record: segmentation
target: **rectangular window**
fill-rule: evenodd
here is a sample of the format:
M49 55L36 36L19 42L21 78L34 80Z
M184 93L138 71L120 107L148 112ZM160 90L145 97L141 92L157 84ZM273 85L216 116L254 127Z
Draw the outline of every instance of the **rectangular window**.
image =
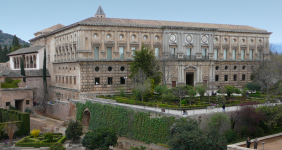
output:
M99 47L94 47L94 58L95 60L99 60Z
M125 84L125 80L124 77L120 77L120 84Z
M242 74L242 81L245 81L245 74Z
M215 81L219 81L219 75L215 75Z
M261 60L261 51L258 51L258 59Z
M191 56L191 49L189 48L187 48L187 56Z
M250 60L253 60L253 50L250 50Z
M225 75L224 78L225 81L228 81L228 75Z
M236 60L236 49L233 49L233 60Z
M135 55L135 53L136 48L135 47L131 47L131 54L133 59Z
M76 85L76 77L74 77L74 85Z
M64 77L62 77L62 83L64 83Z
M156 59L159 59L159 48L155 48L155 55Z
M206 55L207 50L206 49L202 49L202 56L205 57Z
M233 77L233 81L236 81L237 79L237 75L234 75Z
M113 80L113 77L108 77L108 85L112 85L113 81L112 83Z
M10 102L6 102L6 106L10 106Z
M110 60L112 59L112 47L107 47L107 59Z
M218 60L218 49L215 49L214 52L214 59L217 60Z
M72 84L72 77L70 77L70 83L68 84Z
M66 84L68 84L68 77L66 77Z
M224 60L228 59L227 58L227 49L224 49Z
M58 81L58 77L56 75L56 84Z
M170 48L171 50L171 55L175 55L175 48Z
M119 47L119 51L120 59L122 59L123 61L124 57L124 47Z
M29 100L26 100L26 105L29 105Z
M59 83L61 83L61 77L59 77Z
M245 50L241 50L241 60L245 60Z
M95 85L100 85L100 78L95 78Z

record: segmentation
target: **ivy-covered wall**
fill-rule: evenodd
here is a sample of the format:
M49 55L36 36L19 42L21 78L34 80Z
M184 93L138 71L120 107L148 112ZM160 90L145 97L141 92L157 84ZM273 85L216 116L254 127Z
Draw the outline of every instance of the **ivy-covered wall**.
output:
M111 128L115 130L119 136L124 136L133 139L143 141L147 143L163 143L167 142L170 134L170 128L173 124L176 118L172 117L150 118L150 113L140 112L125 108L120 106L104 105L97 103L93 103L88 100L85 104L77 103L77 120L82 120L83 116L83 112L87 107L90 112L89 129L93 129L102 127Z

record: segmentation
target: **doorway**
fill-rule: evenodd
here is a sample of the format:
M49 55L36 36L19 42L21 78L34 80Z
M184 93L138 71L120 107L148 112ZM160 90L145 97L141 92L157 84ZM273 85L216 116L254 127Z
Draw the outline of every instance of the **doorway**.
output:
M24 99L15 99L15 108L18 110L23 112L23 103Z
M82 123L84 126L88 126L89 124L90 116L90 112L87 110L86 109L83 113L83 116Z
M176 81L172 81L172 87L176 87Z
M186 85L189 85L194 86L194 73L192 72L193 73L190 72L188 73L186 73Z

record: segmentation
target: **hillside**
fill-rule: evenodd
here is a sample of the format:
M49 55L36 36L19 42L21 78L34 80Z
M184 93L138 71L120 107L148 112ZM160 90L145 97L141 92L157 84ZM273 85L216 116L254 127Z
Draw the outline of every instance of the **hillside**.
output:
M0 31L0 43L3 47L4 45L11 46L12 45L13 35L7 33L3 33L1 29ZM26 44L31 45L29 43L23 40L22 41L19 37L19 43L22 45Z

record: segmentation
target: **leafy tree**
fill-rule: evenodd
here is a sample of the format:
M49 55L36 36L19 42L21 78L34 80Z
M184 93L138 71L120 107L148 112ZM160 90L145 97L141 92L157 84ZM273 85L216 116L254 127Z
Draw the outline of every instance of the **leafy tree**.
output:
M250 89L248 90L256 91L260 91L260 86L258 84L252 83L248 83L243 87Z
M180 107L181 105L181 101L188 93L188 92L185 86L178 86L172 89L172 92L177 98L178 96L180 101L179 102Z
M118 140L116 133L113 129L99 128L97 129L95 129L91 132L86 133L82 141L83 146L90 150L100 149L101 150L108 150L109 148L109 146L116 146L117 144L117 138Z
M231 94L233 93L240 94L241 93L240 90L233 86L228 85L223 88L225 88L225 92L226 92L228 97L230 98Z
M206 94L207 86L201 84L196 86L196 90L199 94L200 96L200 100L202 100L202 97L203 99L205 92Z
M21 67L21 75L24 76L23 81L26 82L25 72L24 67L24 60L25 59L21 58L21 65L20 63Z
M205 146L205 138L203 135L204 133L199 129L198 124L196 120L190 119L187 120L183 118L181 118L175 121L177 122L171 127L170 134L170 140L168 141L168 145L169 145L171 150L184 150L188 149L195 150L203 150Z
M16 36L16 35L13 36L12 47L11 52L15 51L21 48L21 46L19 42L19 40Z
M226 131L221 131L219 130L224 129L224 126L229 126L230 122L229 120L229 116L225 113L219 113L219 112L214 114L209 118L208 123L208 125L213 127L217 129L219 133L223 134Z
M226 150L226 147L228 143L227 142L227 138L226 140L225 136L222 136L219 131L219 128L217 128L217 124L209 124L208 127L209 128L208 131L207 135L205 139L206 140L205 149L218 150Z
M152 86L153 90L156 85L157 85L161 82L161 78L162 74L159 70L158 62L157 61L154 54L154 51L149 48L142 45L142 47L140 51L135 51L135 55L132 57L134 58L133 62L130 63L130 71L131 73L130 78L132 78L138 73L140 69L143 70L146 75L147 78L153 79L154 82Z
M269 129L273 128L277 128L281 127L282 123L282 106L280 105L275 105L277 106L269 107L267 106L259 107L257 111L261 113L262 115L263 113L265 117L262 121L264 125L265 124Z
M188 92L190 103L191 106L191 100L195 98L193 97L195 97L197 93L195 88L193 86L189 86L188 88Z
M54 143L55 144L51 145L49 150L66 150L66 148L60 143L56 143L58 142Z
M66 138L70 140L72 139L74 143L74 140L82 135L83 135L83 125L81 124L82 123L76 120L74 121L75 120L70 120L70 121L67 128L65 132Z
M139 69L137 73L132 77L132 83L134 87L133 91L138 92L140 92L142 103L144 99L144 95L150 92L153 81L152 81L153 79L148 78L145 72L141 69Z
M159 94L161 95L168 90L167 86L163 85L159 85L155 87L155 91Z
M170 92L166 92L161 95L161 96L163 100L170 103L170 102L174 97L174 95Z

